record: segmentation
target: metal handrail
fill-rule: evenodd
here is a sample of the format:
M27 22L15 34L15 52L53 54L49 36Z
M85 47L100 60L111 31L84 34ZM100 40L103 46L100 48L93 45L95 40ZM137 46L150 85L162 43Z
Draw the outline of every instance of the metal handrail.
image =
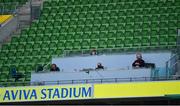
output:
M169 75L169 70L173 69L179 62L178 60L178 56L179 56L177 52L176 54L175 54L167 61L166 62L166 77L170 76ZM175 60L173 64L171 64L173 60ZM176 70L175 69L175 71L176 71Z
M21 87L24 83L24 85L29 86L35 86L50 85L58 85L73 84L87 84L102 83L100 84L105 83L117 83L124 82L122 83L127 82L136 82L140 81L142 82L147 81L145 82L157 81L161 81L176 80L180 80L180 76L176 76L178 75L170 77L167 78L166 76L162 77L141 77L125 78L111 78L95 79L89 79L73 80L63 80L59 81L61 80L53 81L39 81L31 82L27 81L23 82L0 82L0 85L4 84L4 83L9 86L14 86L20 84L22 84ZM0 86L3 87L5 86Z

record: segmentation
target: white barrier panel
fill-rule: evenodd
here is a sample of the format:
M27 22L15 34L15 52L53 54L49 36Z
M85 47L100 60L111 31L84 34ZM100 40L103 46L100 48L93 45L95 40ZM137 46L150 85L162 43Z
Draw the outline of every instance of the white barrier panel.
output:
M64 72L74 72L74 70L80 70L84 68L95 68L97 63L100 62L105 66L103 67L112 68L120 68L118 67L125 68L131 68L133 63L135 59L136 61L136 55L134 54L114 54L110 55L106 55L90 56L81 56L58 58L54 58L52 61L52 63L58 64L56 65L61 69L59 70L64 70ZM153 63L157 66L155 67L165 67L165 62L169 60L171 56L171 53L169 52L158 52L156 53L142 53L143 58L146 63Z
M71 72L52 72L36 73L32 73L31 76L31 80L32 84L34 82L53 81L55 82L60 81L75 80L84 80L99 79L122 78L122 81L125 78L143 78L145 77L150 78L151 76L151 69L147 69L143 68L145 69L117 69L109 70L111 69L103 70L95 70L87 71Z

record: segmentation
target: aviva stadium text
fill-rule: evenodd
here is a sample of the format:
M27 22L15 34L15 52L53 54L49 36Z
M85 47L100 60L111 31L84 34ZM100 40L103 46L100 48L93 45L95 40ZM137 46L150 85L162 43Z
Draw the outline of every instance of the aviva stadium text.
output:
M92 86L70 86L64 87L58 86L60 87L51 87L35 88L13 89L4 89L3 93L2 91L1 93L1 97L3 101L27 101L36 100L34 101L43 100L57 100L74 99L82 99L91 98L93 95Z

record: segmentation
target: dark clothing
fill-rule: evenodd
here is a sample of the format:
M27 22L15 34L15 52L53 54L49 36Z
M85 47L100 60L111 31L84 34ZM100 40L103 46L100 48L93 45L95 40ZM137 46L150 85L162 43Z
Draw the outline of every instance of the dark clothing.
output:
M100 65L99 65L95 68L98 69L104 69L104 66Z
M43 70L43 66L39 65L36 70L36 72L44 71Z
M50 71L59 71L61 70L57 67L54 69L51 68Z
M19 80L19 79L23 77L23 74L22 73L18 73L14 67L11 71L11 74L12 78L15 78L15 82Z
M144 67L145 65L145 64L144 60L140 59L138 59L134 61L132 65L134 67Z

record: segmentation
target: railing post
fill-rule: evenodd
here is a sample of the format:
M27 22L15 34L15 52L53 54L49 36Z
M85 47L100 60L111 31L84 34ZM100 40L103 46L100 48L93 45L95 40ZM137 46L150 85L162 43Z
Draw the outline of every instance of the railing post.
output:
M115 82L117 83L117 78L115 78Z
M168 76L168 60L166 63L166 76L165 74L167 80Z
M74 82L74 80L72 80L72 85Z
M132 78L130 78L130 82L132 82Z

